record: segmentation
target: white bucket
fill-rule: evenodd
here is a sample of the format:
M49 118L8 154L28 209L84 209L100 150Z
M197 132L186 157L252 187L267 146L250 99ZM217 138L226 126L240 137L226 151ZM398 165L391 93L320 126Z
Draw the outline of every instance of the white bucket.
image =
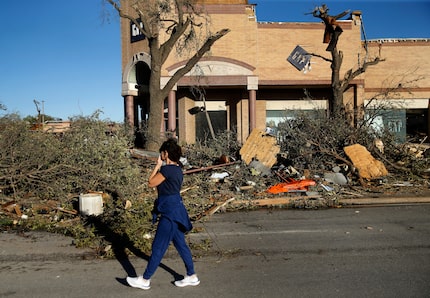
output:
M89 194L81 194L79 197L79 210L81 214L86 215L99 215L103 213L103 204L102 195L100 194L91 193Z

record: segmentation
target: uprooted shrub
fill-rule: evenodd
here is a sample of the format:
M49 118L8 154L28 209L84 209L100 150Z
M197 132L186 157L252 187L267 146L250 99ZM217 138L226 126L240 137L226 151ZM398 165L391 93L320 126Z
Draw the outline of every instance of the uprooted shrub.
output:
M127 127L119 125L111 126L109 122L98 120L98 114L87 117L78 117L73 119L70 129L61 134L54 134L41 131L32 131L29 124L15 115L7 115L0 118L0 184L2 190L0 197L1 205L11 202L16 203L27 220L12 212L0 212L1 229L42 230L64 234L74 237L75 244L80 247L90 247L96 250L99 255L121 255L131 252L135 254L149 252L153 229L151 222L151 212L156 194L155 190L149 189L146 182L152 168L146 163L141 165L140 160L131 158L128 149L133 145L133 139L127 132ZM214 159L222 154L235 154L239 147L235 136L226 131L215 140L209 140L204 144L198 144L196 148L184 146L185 156L191 161L202 161L195 166L212 165ZM200 188L186 192L186 204L191 216L203 212L210 197L201 194L213 186L207 181L201 184L194 175L185 177L184 188L198 184ZM88 217L62 211L78 210L78 199L80 194L90 191L103 191L104 206L102 215ZM201 159L193 154L200 155Z
M144 249L150 246L141 236L151 229L147 216L152 207L152 200L148 200L141 195L151 193L142 182L146 174L130 156L129 151L133 140L125 126L119 125L112 126L109 122L98 119L98 114L87 117L78 117L72 120L71 129L61 134L30 130L30 125L15 115L7 115L0 118L0 171L1 203L15 202L28 219L19 218L15 222L15 228L28 229L40 229L64 233L75 237L77 244L84 246L94 246L96 242L101 243L107 230L102 227L109 227L110 231L122 237L128 234L132 241L137 239L136 246ZM46 208L40 208L36 206L54 205L65 210L78 210L77 206L79 194L97 190L105 194L104 214L95 221L89 220L80 220L76 216L61 212L55 212L53 216L47 213ZM133 210L126 210L124 206L126 201L131 201ZM1 218L8 217L2 213ZM13 221L7 221L11 226ZM2 225L2 229L8 228Z
M119 192L124 199L135 196L138 190L139 171L135 164L131 163L127 150L130 146L130 138L123 127L117 126L112 134L108 129L108 122L98 120L97 116L74 118L70 129L61 135L38 131L30 130L28 124L21 120L3 116L1 120L0 140L1 144L0 155L2 166L0 170L0 183L2 187L3 194L17 200L22 200L26 197L35 196L41 199L53 199L62 204L67 202L71 194L77 194L89 191L101 191L109 193Z
M343 166L350 169L351 164L344 151L344 147L355 144L360 144L366 147L370 152L375 152L374 139L379 138L388 145L393 143L393 139L390 133L386 132L379 134L365 125L353 126L341 117L337 117L331 118L327 117L324 111L315 110L310 113L298 113L296 117L287 119L278 125L278 136L281 147L281 151L287 153L288 157L297 169L309 169L315 174L320 174L326 171L330 171L336 166Z
M278 140L281 147L281 152L287 153L287 157L298 170L308 169L315 174L319 175L327 171L332 171L333 167L340 166L344 169L346 173L351 173L352 165L344 151L344 147L355 144L360 144L366 147L376 158L381 159L390 168L395 170L394 172L415 176L421 171L415 166L424 162L428 168L429 164L428 159L423 160L419 163L409 154L404 150L402 145L397 142L393 134L386 129L379 131L374 129L369 121L365 119L353 127L346 117L337 117L329 118L324 111L315 110L311 112L297 113L294 118L293 116L278 124L277 131ZM381 140L384 145L384 150L382 153L375 145L375 140ZM403 160L403 167L398 166L399 160Z

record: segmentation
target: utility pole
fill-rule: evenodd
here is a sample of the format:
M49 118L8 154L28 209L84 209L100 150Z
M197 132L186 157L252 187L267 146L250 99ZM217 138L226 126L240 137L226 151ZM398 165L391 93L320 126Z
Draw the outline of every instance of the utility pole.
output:
M42 100L42 131L44 131L45 114L44 113L44 100Z
M37 121L39 125L40 123L41 119L40 115L41 117L41 111L39 107L39 103L40 104L35 98L33 101L36 107L38 114Z
M40 126L41 124L42 132L44 129L45 116L44 111L44 100L42 100L42 109L40 109L39 104L40 106L40 102L35 99L33 101L36 107L38 114L38 116L37 121Z

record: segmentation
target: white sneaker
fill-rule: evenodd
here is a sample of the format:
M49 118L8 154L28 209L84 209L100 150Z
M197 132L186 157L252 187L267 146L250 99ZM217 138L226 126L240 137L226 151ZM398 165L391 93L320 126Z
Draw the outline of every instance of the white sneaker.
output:
M193 274L195 275L190 276L186 276L184 279L177 281L174 282L175 286L179 287L192 286L196 286L200 284L200 280L198 279L197 275Z
M131 287L138 288L146 290L150 289L150 280L144 279L143 276L138 276L140 277L127 277L126 280L127 282Z

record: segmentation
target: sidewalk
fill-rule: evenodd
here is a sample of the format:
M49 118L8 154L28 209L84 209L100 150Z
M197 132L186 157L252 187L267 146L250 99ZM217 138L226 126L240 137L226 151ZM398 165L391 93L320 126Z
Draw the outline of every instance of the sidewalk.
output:
M343 206L347 206L370 205L391 205L414 204L423 204L430 203L430 196L422 197L417 197L406 196L402 197L389 197L367 198L361 198L340 199L339 204Z

